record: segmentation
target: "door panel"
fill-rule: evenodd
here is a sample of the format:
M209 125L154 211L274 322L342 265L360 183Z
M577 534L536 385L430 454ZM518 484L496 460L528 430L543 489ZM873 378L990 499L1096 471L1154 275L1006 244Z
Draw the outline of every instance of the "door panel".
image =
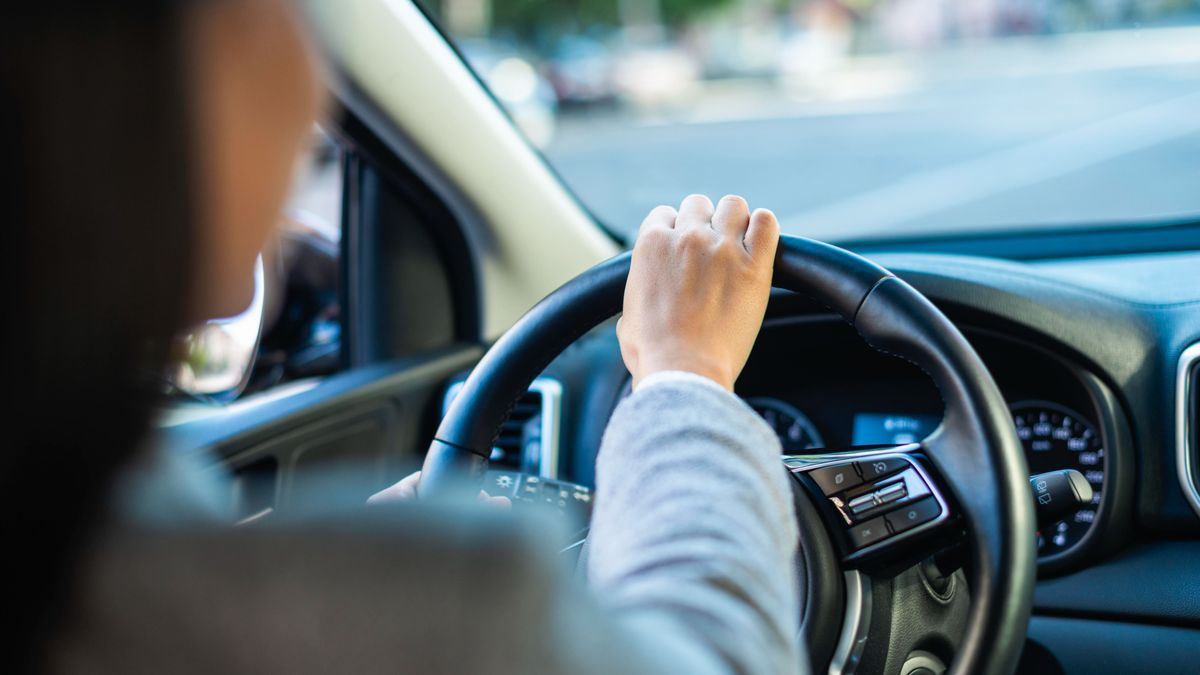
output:
M477 346L460 346L432 354L366 366L329 377L315 385L284 394L268 393L235 404L217 413L162 429L167 451L200 455L213 469L228 474L227 497L238 520L254 520L361 505L368 496L418 467L435 427L446 382L452 376L473 365L483 353Z

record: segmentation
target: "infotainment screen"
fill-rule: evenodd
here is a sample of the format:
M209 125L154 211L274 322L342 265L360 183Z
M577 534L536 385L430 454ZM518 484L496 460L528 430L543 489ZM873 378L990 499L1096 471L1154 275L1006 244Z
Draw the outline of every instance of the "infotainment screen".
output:
M931 433L940 422L940 417L928 415L907 415L887 413L859 413L853 417L852 445L887 445L913 443L921 440Z

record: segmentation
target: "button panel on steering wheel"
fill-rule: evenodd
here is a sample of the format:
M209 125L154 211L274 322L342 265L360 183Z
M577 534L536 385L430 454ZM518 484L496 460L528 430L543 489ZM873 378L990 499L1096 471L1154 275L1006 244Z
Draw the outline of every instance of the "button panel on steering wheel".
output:
M896 544L931 530L950 519L949 505L918 458L907 453L919 449L919 445L888 449L883 452L784 458L787 467L825 506L826 519L834 530L838 532L844 559L849 563L877 558L900 547Z
M486 474L482 487L490 496L503 496L511 499L515 509L535 508L556 513L577 522L585 524L590 520L593 496L591 490L585 486L567 481L555 480L514 471L490 470Z

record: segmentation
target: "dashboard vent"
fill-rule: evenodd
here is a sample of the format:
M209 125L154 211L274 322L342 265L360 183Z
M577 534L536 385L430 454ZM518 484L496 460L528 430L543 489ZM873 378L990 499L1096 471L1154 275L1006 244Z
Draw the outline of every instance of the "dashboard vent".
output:
M535 379L529 389L518 401L507 419L502 425L490 458L493 467L519 471L554 479L558 477L560 421L561 416L562 386L557 380L543 377ZM463 386L463 381L450 384L446 392L442 409L443 416Z
M1181 486L1185 496L1198 515L1200 515L1200 435L1200 342L1185 350L1180 358L1177 376L1177 433L1176 437L1177 469Z

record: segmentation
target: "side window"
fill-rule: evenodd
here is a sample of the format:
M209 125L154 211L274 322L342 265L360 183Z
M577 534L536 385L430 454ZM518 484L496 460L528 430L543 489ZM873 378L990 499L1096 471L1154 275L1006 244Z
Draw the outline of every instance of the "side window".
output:
M329 136L318 128L311 150L298 171L292 195L284 211L276 251L267 253L263 260L268 266L268 296L265 310L263 335L248 391L261 390L290 380L329 374L338 370L341 364L341 308L339 303L342 178L341 151Z
M342 152L329 135L316 126L310 150L298 168L289 200L282 214L275 236L261 256L256 274L256 288L252 305L239 316L210 321L179 339L183 357L168 378L172 389L184 399L227 402L293 381L331 374L342 367L342 313L339 290L341 271Z

